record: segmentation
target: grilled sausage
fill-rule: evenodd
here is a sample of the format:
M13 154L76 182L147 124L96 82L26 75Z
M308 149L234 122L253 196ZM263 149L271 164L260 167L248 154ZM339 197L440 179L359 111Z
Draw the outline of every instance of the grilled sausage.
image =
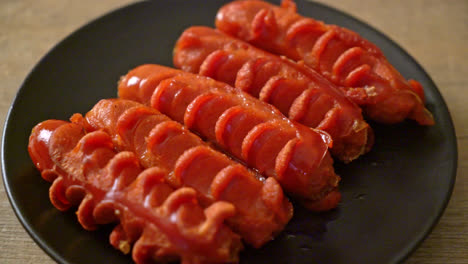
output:
M77 213L78 220L86 230L95 230L98 224L118 223L110 235L110 243L127 255L130 251L133 244L132 254L133 260L138 264L173 261L180 259L182 263L234 263L238 261L238 254L242 246L239 236L223 224L224 220L236 214L234 206L227 202L216 202L204 210L197 201L196 192L190 188L181 188L176 190L164 182L167 173L160 168L152 167L145 170L141 168L135 155L131 152L116 152L109 134L99 131L86 134L81 125L55 120L48 120L37 125L32 132L28 147L31 158L45 179L52 182L50 189L50 199L54 206L63 211L69 209L73 204L79 205Z
M424 92L422 86L417 81L411 80L407 81L388 61L379 48L356 33L335 25L328 25L310 18L301 16L297 12L295 3L291 0L283 0L280 7L260 0L250 1L233 1L220 9L216 17L216 27L227 34L237 37L251 43L256 46L274 53L284 55L294 60L303 62L320 73L334 83L343 87L343 93L363 108L367 116L374 120L385 123L395 123L400 122L407 118L412 119L423 125L433 125L434 121L432 114L424 107Z
M272 178L263 182L252 172L223 154L212 149L197 136L189 131L180 124L157 111L133 101L118 99L106 99L100 101L84 118L79 115L72 117L73 122L84 124L87 131L103 130L111 135L116 146L121 150L134 152L144 167L158 166L168 172L167 182L174 188L179 188L185 186L193 188L198 191L200 200L203 205L209 205L217 201L228 201L236 207L236 214L227 220L227 224L236 232L240 234L245 241L255 247L259 247L269 241L284 228L292 216L292 206L284 195L280 186L276 180Z
M319 211L328 210L337 206L341 196L336 188L340 179L334 172L333 163L328 148L332 143L329 135L322 131L312 129L291 121L286 118L274 108L228 85L209 78L188 73L157 65L143 65L129 72L121 81L119 85L119 94L122 98L127 94L142 94L138 90L142 87L149 90L153 90L151 97L141 99L142 103L150 104L154 108L169 116L173 120L183 123L190 129L267 176L276 178L285 190L300 199L310 209ZM146 82L154 84L152 89L145 86ZM170 73L175 76L163 79ZM163 80L158 82L153 80Z
M337 87L319 74L307 67L258 49L240 40L231 37L219 31L206 27L197 26L186 29L178 40L174 49L174 65L181 69L216 79L236 87L263 101L271 104L291 119L305 125L325 131L331 135L333 142L332 155L345 162L350 162L369 150L373 142L373 134L371 128L363 119L360 108L345 97Z

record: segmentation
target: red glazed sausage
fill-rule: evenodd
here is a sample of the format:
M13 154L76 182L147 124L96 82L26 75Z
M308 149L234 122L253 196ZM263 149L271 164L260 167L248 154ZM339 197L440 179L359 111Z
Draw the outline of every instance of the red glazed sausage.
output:
M219 31L210 28L198 26L189 28L183 32L176 44L174 51L174 65L181 69L216 79L236 87L263 101L271 104L292 120L314 128L322 130L330 134L333 140L332 155L345 162L350 162L369 150L373 143L373 136L371 128L363 119L360 108L344 96L337 86L333 84L316 72L307 67L258 49L240 40L231 37Z
M145 98L140 101L151 105L174 120L184 124L189 128L255 169L266 176L276 178L284 189L288 192L302 200L306 207L319 211L328 210L337 206L341 196L336 188L340 179L335 173L332 166L333 162L328 151L328 146L332 144L329 135L319 130L315 130L290 121L274 108L232 87L209 78L180 71L173 76L162 81L158 85L153 87L153 93L151 98ZM156 79L161 80L160 76L165 76L167 71L174 73L174 69L156 65L143 65L129 72L121 81L119 85L119 96L132 93L138 94L140 88ZM127 90L138 90L132 92Z
M335 25L327 25L322 22L298 14L295 3L291 0L283 0L280 7L263 1L252 0L250 1L233 1L220 9L216 17L216 27L221 31L249 42L256 46L274 53L284 55L296 61L302 61L308 66L316 70L335 84L342 86L346 96L361 106L368 117L374 120L385 123L395 123L400 122L407 118L412 119L423 125L433 125L434 121L432 114L424 107L424 94L422 86L416 81L412 80L408 81L390 64L378 47L360 36L356 33Z
M224 220L236 214L234 206L227 202L216 202L204 210L198 202L196 192L190 188L182 188L175 190L164 182L167 173L160 168L152 167L145 170L141 168L135 155L130 152L117 153L109 135L101 131L86 134L83 127L77 124L54 120L48 120L37 125L32 131L28 147L31 158L45 179L52 182L50 194L51 203L60 210L67 210L73 204L79 205L77 213L78 220L85 229L94 230L98 224L118 223L111 234L109 243L127 255L131 249L133 260L138 264L174 261L180 259L182 263L233 263L238 261L238 254L242 246L239 236L223 224Z
M103 130L112 136L114 144L121 150L134 152L144 167L158 166L168 172L166 180L175 188L185 186L193 188L198 191L202 204L208 205L218 201L228 201L236 207L236 214L227 220L227 224L236 232L240 234L245 241L255 247L259 247L269 241L284 228L292 216L292 206L284 195L280 186L276 180L272 178L263 182L252 172L223 154L212 149L199 138L181 125L151 108L132 101L120 99L103 99L90 110L84 118L78 114L72 117L73 122L83 124L88 131Z

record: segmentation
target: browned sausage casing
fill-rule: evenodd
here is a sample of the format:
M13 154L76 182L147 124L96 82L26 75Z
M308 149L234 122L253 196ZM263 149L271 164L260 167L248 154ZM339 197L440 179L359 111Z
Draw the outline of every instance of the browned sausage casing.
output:
M291 119L307 126L325 131L331 135L333 142L332 155L345 162L350 162L369 150L373 143L373 136L371 128L363 119L360 108L344 96L338 87L310 68L266 52L240 40L231 37L219 31L206 27L197 26L186 29L176 43L174 50L174 65L181 69L216 79L225 82L238 88L263 101L271 104Z
M291 0L283 0L280 7L263 1L255 0L249 1L233 1L220 9L216 17L216 27L227 34L237 37L251 43L256 46L274 53L284 55L296 61L302 61L310 67L316 70L331 81L342 87L345 94L363 108L368 117L383 123L395 123L400 122L407 118L412 119L423 125L433 125L434 121L432 114L424 107L424 92L421 84L413 80L407 81L388 61L379 48L353 31L334 25L328 25L314 19L301 16L297 12L295 3Z
M333 164L328 148L331 143L329 135L322 131L312 129L291 121L286 118L274 108L228 85L209 78L157 65L143 65L129 72L119 83L119 96L140 101L151 106L186 126L266 176L276 178L285 190L303 201L306 207L320 211L335 208L341 198L337 188L340 178L334 173Z

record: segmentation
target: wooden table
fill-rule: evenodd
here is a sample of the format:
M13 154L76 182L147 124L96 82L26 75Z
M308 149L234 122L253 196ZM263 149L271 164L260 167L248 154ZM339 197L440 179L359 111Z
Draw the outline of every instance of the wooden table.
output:
M402 0L341 0L327 1L321 0L366 22L388 35L410 53L426 70L433 79L448 104L456 129L459 152L459 163L456 183L451 200L444 214L433 231L417 250L405 263L468 263L468 90L468 0L414 0L410 1ZM28 73L41 57L59 41L75 30L89 21L109 11L132 2L131 0L82 0L78 1L66 0L1 0L0 5L0 73L0 121L3 125L9 107L21 83ZM19 263L32 263L41 264L54 262L32 240L19 223L8 201L4 188L0 187L0 262L8 264Z

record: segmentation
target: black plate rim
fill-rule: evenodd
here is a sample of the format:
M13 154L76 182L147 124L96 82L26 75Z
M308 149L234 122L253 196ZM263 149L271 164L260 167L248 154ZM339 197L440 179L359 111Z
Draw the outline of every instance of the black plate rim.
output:
M444 109L448 114L449 119L445 120L449 126L448 130L451 131L450 139L452 137L450 149L454 152L450 154L454 157L451 161L451 171L447 172L450 177L450 183L444 200L433 222L427 226L421 236L408 243L404 250L394 256L394 263L400 263L406 260L422 243L431 233L435 226L439 223L440 219L444 213L451 198L456 180L458 165L458 147L456 137L456 133L452 117L449 108L437 86L433 80L421 65L417 62L413 56L391 38L368 23L340 9L315 1L307 0L307 4L317 5L343 15L348 19L352 20L383 39L409 59L409 62L420 71L435 88L431 93L436 97L434 101L439 101ZM35 229L28 222L26 218L19 209L15 199L11 191L8 179L6 175L5 153L6 137L10 122L12 122L12 113L18 101L21 97L25 83L33 76L42 63L59 47L65 42L91 27L96 23L109 17L117 15L125 10L134 6L142 4L149 0L144 0L119 7L95 18L77 28L54 45L46 53L33 67L21 84L8 110L4 123L2 134L1 144L2 178L7 196L15 214L23 227L38 246L48 255L54 260L59 263L66 264L70 263L47 245L45 241L37 235Z

